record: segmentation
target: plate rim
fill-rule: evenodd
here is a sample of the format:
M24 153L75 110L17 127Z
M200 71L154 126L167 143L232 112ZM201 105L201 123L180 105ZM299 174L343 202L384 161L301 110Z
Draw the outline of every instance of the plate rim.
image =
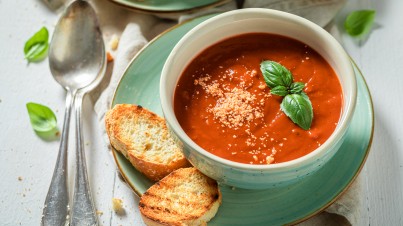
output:
M368 84L361 70L354 61L350 55L349 57L351 62L356 69L360 75L359 75L362 79L368 94L371 113L371 120L372 124L367 147L366 146L365 154L360 164L353 177L349 180L347 184L343 189L324 205L320 208L304 217L289 223L284 225L292 225L300 223L309 219L315 216L324 210L331 205L345 193L351 186L361 172L366 162L370 152L372 146L374 133L375 121L374 111L373 104L373 99L371 94L369 90ZM205 17L209 18L213 15L217 15L217 13L212 13L190 19L169 28L158 35L151 40L137 53L134 56L130 61L124 70L121 75L122 75L115 90L114 89L113 97L110 104L109 109L113 107L116 97L117 91L121 85L121 83L124 77L133 63L142 52L144 52L147 47L155 42L160 38L169 32L195 20ZM112 153L114 160L115 164L118 168L117 172L121 175L125 182L134 192L139 198L143 195L134 184L133 185L123 172L122 168L117 159L117 155L118 151L111 145Z
M212 8L231 2L231 0L217 0L214 2L208 4L202 5L195 7L179 10L158 10L139 8L132 5L123 3L122 0L109 0L109 2L113 2L112 3L130 10L136 12L148 14L150 14L162 16L173 16L181 14L188 14L196 12L202 10L204 10Z

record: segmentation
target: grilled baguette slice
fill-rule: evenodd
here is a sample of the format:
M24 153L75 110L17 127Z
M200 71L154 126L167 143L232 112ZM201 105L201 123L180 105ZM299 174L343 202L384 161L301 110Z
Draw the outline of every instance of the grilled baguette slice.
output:
M139 204L139 208L144 222L149 226L161 225L180 226L191 226L206 225L209 220L214 217L221 203L222 197L216 181L204 175L195 168L191 167L176 170L148 189L141 197Z
M106 130L112 146L126 157L136 169L153 181L158 181L173 171L179 168L186 167L190 165L182 153L181 148L174 140L169 133L164 119L152 112L140 106L125 104L119 104L107 112L105 119Z

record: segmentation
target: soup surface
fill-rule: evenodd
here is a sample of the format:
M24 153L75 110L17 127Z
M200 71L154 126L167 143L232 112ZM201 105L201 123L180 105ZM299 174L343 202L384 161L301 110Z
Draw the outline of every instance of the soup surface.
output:
M186 67L178 82L174 97L174 110L179 123L187 134L193 141L206 150L222 158L238 162L252 164L273 164L292 160L308 154L324 143L332 133L337 125L342 110L342 91L340 83L335 73L329 64L314 50L305 44L293 39L278 35L262 33L249 33L227 39L213 45L203 51ZM313 121L309 130L304 130L294 123L281 111L280 106L283 97L270 94L270 89L266 84L260 69L260 63L265 60L277 61L293 73L294 82L302 82L306 84L304 90L311 100L313 111Z

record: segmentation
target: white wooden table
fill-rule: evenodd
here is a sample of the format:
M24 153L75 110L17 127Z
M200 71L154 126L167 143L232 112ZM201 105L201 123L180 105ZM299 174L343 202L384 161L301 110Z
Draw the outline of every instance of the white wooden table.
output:
M29 64L24 60L23 49L25 41L35 32L45 25L52 34L59 14L50 10L39 0L0 0L0 148L0 225L38 225L40 221L43 205L54 167L60 141L44 141L37 136L32 129L25 106L27 102L35 102L45 104L54 110L57 116L59 128L61 129L64 113L65 92L53 79L50 72L47 59L39 63ZM339 19L351 10L368 8L377 10L375 27L367 40L358 42L345 35L343 37L344 46L361 69L366 79L372 95L375 114L375 133L369 157L361 173L364 179L364 188L361 195L364 202L359 219L359 225L403 225L403 101L401 97L403 90L403 1L399 0L376 1L362 0L350 0L340 15ZM101 225L142 225L137 206L139 200L130 189L118 179L113 161L100 132L99 125L93 110L94 103L87 97L84 102L84 123L85 145L89 176ZM125 214L119 216L113 212L111 201L113 197L124 199ZM69 170L70 174L69 181L72 186L74 165L70 163ZM70 148L70 162L73 161L74 148ZM73 129L71 129L70 142L73 146Z

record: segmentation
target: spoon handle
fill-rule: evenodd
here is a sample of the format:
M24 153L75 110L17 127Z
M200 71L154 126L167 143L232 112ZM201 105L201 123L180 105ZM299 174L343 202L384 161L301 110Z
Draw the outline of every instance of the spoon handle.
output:
M76 170L74 191L72 209L70 226L83 225L88 225L86 226L98 225L97 220L96 212L95 212L90 188L88 178L86 167L85 153L83 146L83 139L82 130L81 126L82 122L81 116L82 112L82 106L83 94L79 93L76 98L75 110L76 116Z
M69 196L67 184L67 151L69 132L71 111L74 101L75 92L68 91L66 98L66 106L60 145L57 159L50 186L45 200L42 218L41 225L46 226L58 226L65 225L67 219L69 208L68 204L69 200Z

